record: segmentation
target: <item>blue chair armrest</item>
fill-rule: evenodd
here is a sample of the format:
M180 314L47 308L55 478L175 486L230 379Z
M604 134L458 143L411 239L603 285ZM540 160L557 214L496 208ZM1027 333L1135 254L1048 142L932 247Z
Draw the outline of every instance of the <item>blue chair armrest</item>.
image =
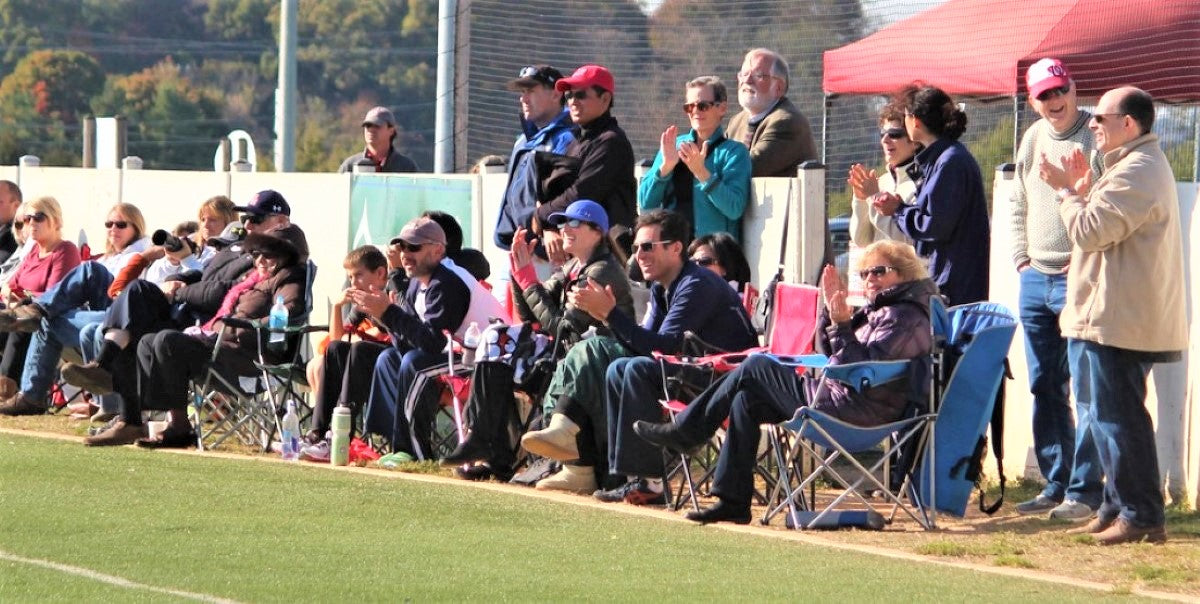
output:
M822 354L810 354L806 355L787 356L775 355L770 355L775 361L787 366L813 368L823 368L827 366L829 360L827 356Z
M842 383L861 392L869 388L879 386L907 376L911 360L897 360L895 361L867 361L838 365L826 366L823 371L825 377Z

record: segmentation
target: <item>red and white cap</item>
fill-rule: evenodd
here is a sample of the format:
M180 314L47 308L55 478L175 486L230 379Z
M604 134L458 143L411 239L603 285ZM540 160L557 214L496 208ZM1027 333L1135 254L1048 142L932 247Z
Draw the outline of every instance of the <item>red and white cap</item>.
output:
M555 84L555 89L559 91L596 86L611 93L615 93L615 83L611 72L606 68L599 65L589 64L580 67L569 77L558 80Z
M1036 98L1049 89L1070 85L1071 77L1069 71L1060 60L1051 58L1044 58L1029 66L1026 75L1026 83L1030 98Z

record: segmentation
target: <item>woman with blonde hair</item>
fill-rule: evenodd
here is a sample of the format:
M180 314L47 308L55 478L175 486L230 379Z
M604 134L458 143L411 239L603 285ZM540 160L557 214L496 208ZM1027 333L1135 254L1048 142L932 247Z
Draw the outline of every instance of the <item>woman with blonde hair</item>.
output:
M879 425L899 419L909 406L909 383L905 378L859 392L836 382L819 382L765 355L753 355L726 377L697 397L672 423L635 422L634 431L648 441L682 453L708 441L728 417L729 424L718 461L712 489L719 501L706 509L687 514L687 518L701 523L720 522L749 523L754 474L753 470L760 436L760 424L781 422L793 417L798 407L809 406L848 423L863 426ZM927 359L932 347L928 300L939 294L925 267L913 248L904 242L887 240L868 245L857 269L865 284L867 305L855 311L846 303L847 290L833 265L824 267L821 291L826 303L817 328L818 349L828 355L830 365L869 361Z
M216 252L216 248L208 246L208 240L217 237L221 234L228 224L238 222L238 217L234 203L227 196L219 195L211 197L203 202L198 211L198 219L199 229L192 237L199 252L200 263L205 266L208 261Z

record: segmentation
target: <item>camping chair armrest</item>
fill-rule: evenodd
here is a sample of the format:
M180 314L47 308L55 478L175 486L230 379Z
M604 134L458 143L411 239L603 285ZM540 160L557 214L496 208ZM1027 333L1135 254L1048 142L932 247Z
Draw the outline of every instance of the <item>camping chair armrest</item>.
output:
M893 361L868 361L826 366L823 371L823 375L827 379L835 380L861 392L869 388L880 386L898 379L907 377L911 361L907 360L897 360Z
M703 340L700 336L689 330L684 332L681 348L682 356L693 357L697 357L735 352L720 348Z
M807 368L822 369L827 367L829 360L827 356L822 354L814 353L805 355L769 355L777 362L784 365L799 368Z
M229 316L221 318L220 320L225 326L243 329L257 329L266 325L263 321L247 319L243 319Z

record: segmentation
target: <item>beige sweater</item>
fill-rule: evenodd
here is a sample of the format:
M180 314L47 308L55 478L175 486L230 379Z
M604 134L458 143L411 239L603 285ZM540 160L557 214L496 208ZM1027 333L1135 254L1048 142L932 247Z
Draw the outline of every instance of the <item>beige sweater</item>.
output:
M1067 302L1059 320L1064 336L1131 350L1153 352L1181 351L1187 347L1187 337L1181 224L1175 177L1155 134L1146 134L1104 154L1105 171L1092 185L1086 197L1070 196L1060 204L1060 214L1073 247L1068 275Z

